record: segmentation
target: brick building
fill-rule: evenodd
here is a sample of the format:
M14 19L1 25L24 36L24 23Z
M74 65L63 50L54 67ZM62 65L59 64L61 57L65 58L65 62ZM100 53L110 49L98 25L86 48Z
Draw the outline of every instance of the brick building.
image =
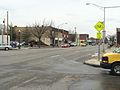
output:
M68 34L68 31L61 29L60 29L53 27L49 26L47 31L42 35L41 40L42 43L49 46L52 45L57 45L58 43L58 37L59 39L59 44L63 43L67 40L69 32ZM22 36L25 30L26 32L27 28L29 30L31 34L30 39L29 37L29 41L36 41L37 43L38 39L39 38L37 38L33 35L32 34L30 30L31 30L32 27L19 27L15 26L14 29L16 33L17 38L16 39L17 42L19 38L19 29L21 31L20 34L21 32L20 38L21 36L21 42L24 41L23 37Z

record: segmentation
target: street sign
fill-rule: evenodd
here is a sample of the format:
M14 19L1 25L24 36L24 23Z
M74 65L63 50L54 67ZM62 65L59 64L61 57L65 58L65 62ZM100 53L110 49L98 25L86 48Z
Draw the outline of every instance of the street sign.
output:
M101 32L97 32L97 39L102 39L102 33Z
M95 26L94 26L97 31L100 31L104 29L104 25L103 22L99 21L100 22L97 22Z

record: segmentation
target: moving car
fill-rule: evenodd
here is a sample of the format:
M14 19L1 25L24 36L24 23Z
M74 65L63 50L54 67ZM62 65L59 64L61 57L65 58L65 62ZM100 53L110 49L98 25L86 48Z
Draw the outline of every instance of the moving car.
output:
M101 59L100 65L101 67L107 69L111 69L112 73L112 74L119 75L120 75L120 48L119 48L117 49L116 49L112 52L111 53L107 53L102 56L102 61Z

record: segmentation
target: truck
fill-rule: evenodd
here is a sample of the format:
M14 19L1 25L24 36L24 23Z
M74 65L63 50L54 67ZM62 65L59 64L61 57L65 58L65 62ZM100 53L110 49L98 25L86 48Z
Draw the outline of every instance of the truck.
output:
M116 75L120 75L120 48L118 48L112 51L113 52L103 54L102 59L100 62L100 67L104 68L105 69L110 69L112 73L112 74Z
M12 49L12 47L10 45L10 36L8 35L0 35L0 50L7 50L5 51Z

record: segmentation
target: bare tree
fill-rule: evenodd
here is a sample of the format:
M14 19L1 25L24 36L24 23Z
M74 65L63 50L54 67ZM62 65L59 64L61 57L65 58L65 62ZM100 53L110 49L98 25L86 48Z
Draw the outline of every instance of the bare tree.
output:
M38 23L33 24L31 32L33 36L36 36L34 37L38 38L38 46L40 49L41 45L41 38L46 31L48 30L49 26L51 26L51 23L49 24L45 22L45 19L42 24L43 25L39 24L36 24Z

